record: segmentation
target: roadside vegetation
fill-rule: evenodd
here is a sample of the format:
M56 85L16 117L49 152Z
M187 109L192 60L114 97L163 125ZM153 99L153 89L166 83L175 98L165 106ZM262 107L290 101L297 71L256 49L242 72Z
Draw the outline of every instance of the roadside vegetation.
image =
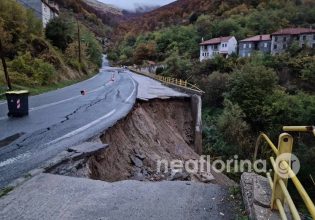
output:
M90 75L95 74L101 65L102 55L102 49L101 45L92 32L80 22L76 22L75 14L66 12L54 19L48 24L46 29L43 29L41 22L32 11L28 10L13 0L4 0L0 2L0 39L2 43L1 54L4 57L8 67L8 70L14 89L29 89L33 95L35 94L54 89L64 85L68 85L72 83L86 78ZM4 73L3 65L0 66L0 94L4 92L7 88ZM80 40L81 42L82 60L80 64L78 57L78 37L77 30L79 24L81 35Z
M302 26L308 28L315 24L315 6L314 1L241 1L210 1L217 6L204 11L198 4L188 13L176 13L186 9L176 8L173 18L179 17L171 23L165 18L162 10L150 13L143 21L143 29L135 22L135 26L129 28L125 25L116 31L124 34L122 38L113 43L108 55L113 62L125 65L143 65L147 59L164 64L165 69L159 69L158 74L186 79L195 83L206 92L203 98L203 133L204 153L225 158L232 158L236 154L241 158L252 159L256 139L261 131L266 132L276 144L283 125L314 125L315 105L315 50L309 48L301 49L294 43L287 52L276 56L266 55L258 53L249 58L240 58L236 54L227 59L218 56L211 60L199 63L199 44L202 38L207 39L215 37L233 35L239 40L254 35L271 33L281 28ZM314 198L315 188L309 175L315 176L313 167L315 156L315 138L308 134L295 134L294 152L300 159L303 167L298 176ZM271 151L266 147L261 150L260 156L264 159L271 157ZM232 177L238 179L238 175Z

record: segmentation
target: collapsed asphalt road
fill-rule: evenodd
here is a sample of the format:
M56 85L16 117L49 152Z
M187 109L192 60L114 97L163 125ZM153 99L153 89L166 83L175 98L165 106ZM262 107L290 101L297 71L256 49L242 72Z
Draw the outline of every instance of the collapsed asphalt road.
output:
M95 136L114 124L118 120L126 116L132 108L135 102L137 94L137 84L132 78L128 72L124 73L119 73L117 69L108 67L108 61L104 59L103 66L99 74L90 79L62 89L36 96L30 98L30 116L22 118L8 118L6 103L0 103L0 140L2 140L16 134L23 134L11 144L0 148L0 188L6 185L15 179L25 174L32 169L36 168L68 147L77 144ZM86 89L87 93L84 97L79 92Z

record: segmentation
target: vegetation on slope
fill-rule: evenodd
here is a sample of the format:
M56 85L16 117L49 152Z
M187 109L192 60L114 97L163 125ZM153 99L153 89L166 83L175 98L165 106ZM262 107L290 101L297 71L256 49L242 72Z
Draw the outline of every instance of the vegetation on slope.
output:
M252 158L256 139L260 131L264 131L271 136L275 143L283 125L303 125L314 124L315 106L314 86L315 80L315 50L310 48L300 49L297 44L293 44L286 53L274 56L257 53L250 58L241 58L234 54L228 59L218 56L211 60L199 63L199 44L202 38L207 39L214 37L233 35L239 40L253 35L271 33L281 28L290 27L309 27L315 24L315 1L295 1L281 0L257 1L253 0L221 1L180 0L168 6L163 7L147 14L140 19L127 23L123 23L114 31L123 35L112 44L112 48L109 52L109 58L114 62L122 64L144 64L147 59L166 64L166 69L157 71L161 74L190 80L199 85L206 93L203 98L204 102L204 153L231 159L236 153L241 158ZM294 152L300 157L302 165L300 176L304 184L315 194L314 186L309 176L315 176L312 162L315 158L314 138L307 135L300 135L295 138ZM271 155L271 151L263 150L261 157L266 158Z
M3 46L0 54L5 57L8 67L9 75L15 88L29 88L33 91L39 92L41 87L45 90L50 87L54 88L66 84L66 81L74 81L85 78L89 74L95 73L101 64L102 52L102 48L92 32L81 23L77 23L73 16L66 13L62 13L59 18L52 20L44 31L40 21L33 13L32 11L28 10L13 0L4 0L0 2L0 37ZM81 30L81 38L82 62L78 63L78 44L77 25L79 25ZM6 85L3 74L3 70L1 70L0 86L2 91L6 89ZM63 44L56 44L60 39L64 39Z

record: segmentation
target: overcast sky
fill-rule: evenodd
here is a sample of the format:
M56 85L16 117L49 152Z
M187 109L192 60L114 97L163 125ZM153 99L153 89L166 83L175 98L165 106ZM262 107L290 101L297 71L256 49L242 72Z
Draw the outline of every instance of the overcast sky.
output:
M97 0L99 1L117 6L120 8L130 10L132 10L136 8L140 5L153 6L160 6L176 1L174 0L136 0Z

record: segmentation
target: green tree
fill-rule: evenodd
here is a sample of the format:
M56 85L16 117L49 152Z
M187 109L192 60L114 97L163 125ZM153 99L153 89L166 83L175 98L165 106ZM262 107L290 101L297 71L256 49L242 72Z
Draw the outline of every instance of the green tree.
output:
M7 69L6 58L13 58L17 51L23 40L28 39L32 33L27 29L35 24L30 20L30 16L28 16L26 11L21 5L14 1L10 0L2 0L0 3L0 57L5 74L5 76L9 89L12 89L12 86L10 82L10 78Z
M223 103L224 97L224 93L227 92L227 85L229 77L229 75L225 73L214 72L208 76L205 87L205 91L206 93L203 98L204 103L206 106L213 107L221 107Z
M156 46L155 42L150 42L146 43L140 43L136 48L133 57L135 63L138 64L142 64L144 60L155 60L156 56Z
M11 43L12 36L11 35L11 34L6 31L5 30L3 26L3 21L0 20L0 57L2 64L5 76L6 81L9 89L10 91L12 88L11 81L9 75L7 66L5 58L10 51L13 46Z
M273 93L276 88L277 82L277 76L275 72L271 69L269 69L262 65L254 65L250 63L241 68L234 71L231 75L228 85L228 91L227 96L233 103L237 103L243 110L246 115L247 120L249 121L251 125L257 129L262 129L266 122L266 120L263 114L264 105L266 104L266 98Z
M223 113L219 116L217 124L218 129L222 134L224 139L228 145L227 149L225 149L225 153L229 155L236 154L246 158L252 154L252 146L251 142L252 140L250 136L251 131L250 126L245 120L246 116L241 108L236 104L234 104L228 100L225 100L225 107Z
M53 45L57 47L63 51L65 51L69 44L72 43L75 37L76 30L74 20L73 22L70 18L70 22L66 17L60 16L56 18L55 18L48 23L46 28L46 32L45 33L47 38L51 41Z
M178 50L175 49L172 53L166 60L166 65L167 67L165 72L169 75L173 77L185 80L186 79L189 77L192 67L192 63L191 62L188 58L184 56L180 56Z

